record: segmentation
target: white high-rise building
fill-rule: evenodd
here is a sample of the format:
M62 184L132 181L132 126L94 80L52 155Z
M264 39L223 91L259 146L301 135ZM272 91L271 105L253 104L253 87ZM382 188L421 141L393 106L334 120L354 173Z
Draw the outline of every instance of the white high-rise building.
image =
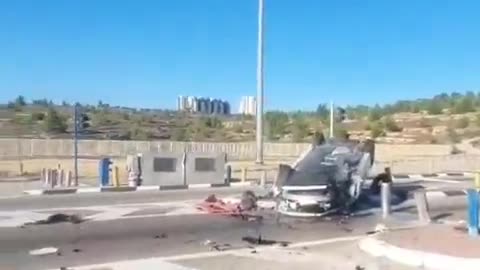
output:
M256 98L253 96L243 96L241 99L239 108L239 112L240 114L251 115L255 115L256 113Z
M212 114L223 114L227 115L230 114L230 104L226 101L219 99L198 97L194 96L178 96L177 101L177 110L180 111L193 113Z
M186 96L178 96L177 101L177 110L182 111L186 110L188 107L188 97Z

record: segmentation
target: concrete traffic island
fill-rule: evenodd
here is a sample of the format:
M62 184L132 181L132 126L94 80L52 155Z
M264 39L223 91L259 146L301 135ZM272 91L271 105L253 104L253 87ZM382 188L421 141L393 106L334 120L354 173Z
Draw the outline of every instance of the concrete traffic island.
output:
M452 269L460 269L464 270L475 269L480 269L480 238L473 238L469 236L466 230L455 228L451 226L440 224L431 224L429 225L406 229L386 231L370 237L363 239L359 242L360 249L372 256L377 257L384 257L395 262L424 269L437 269L441 270Z

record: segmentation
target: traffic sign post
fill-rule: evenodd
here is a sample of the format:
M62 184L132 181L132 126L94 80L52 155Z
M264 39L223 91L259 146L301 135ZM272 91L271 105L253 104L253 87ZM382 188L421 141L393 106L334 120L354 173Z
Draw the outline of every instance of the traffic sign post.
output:
M77 102L74 107L74 167L75 183L79 184L78 183L78 141L79 133L83 133L90 125L89 123L90 119L86 113L81 113L80 110L80 106Z

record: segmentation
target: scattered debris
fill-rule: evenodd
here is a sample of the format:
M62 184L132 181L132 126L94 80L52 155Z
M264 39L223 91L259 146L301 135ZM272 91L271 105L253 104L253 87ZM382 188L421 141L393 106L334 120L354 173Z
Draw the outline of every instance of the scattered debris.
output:
M250 244L259 245L269 245L278 244L282 246L287 246L291 243L285 241L281 241L271 240L262 239L261 235L257 238L256 238L249 236L242 237L242 241L244 241Z
M84 221L80 216L76 215L71 215L59 213L58 214L54 214L49 216L47 219L38 221L25 223L24 225L39 225L52 224L64 222L69 222L75 224L76 224L80 223Z
M157 239L164 239L168 237L169 236L165 233L163 233L159 235L155 235L154 238Z
M212 194L208 196L206 200L205 198L205 202L208 202L213 203L218 201L218 200L214 194Z
M365 267L364 267L357 265L356 264L355 270L365 270Z
M256 210L257 208L257 198L253 191L249 190L246 191L242 193L242 197L240 203L240 210L243 211L247 211Z
M253 250L249 253L256 254L258 252L255 250Z
M76 248L72 250L72 252L77 253L81 252L82 250L78 248Z
M380 224L382 223L378 224L377 224L373 231L367 231L366 234L369 235L377 233L380 233L388 231L388 227L384 224Z
M223 251L228 249L232 247L231 246L230 244L218 244L217 242L213 241L207 239L204 243L204 245L209 247L209 251L215 250L218 251Z
M35 256L41 256L46 255L57 254L59 253L59 249L54 247L46 247L44 248L33 250L30 251L29 254Z
M376 232L380 232L378 233L384 232L388 230L388 227L384 224L380 224L382 223L378 224L377 224L374 230Z

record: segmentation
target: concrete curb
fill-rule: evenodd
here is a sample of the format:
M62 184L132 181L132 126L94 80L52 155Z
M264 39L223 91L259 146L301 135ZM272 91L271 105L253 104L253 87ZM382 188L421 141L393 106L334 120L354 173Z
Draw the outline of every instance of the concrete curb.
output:
M421 251L402 248L389 244L387 242L371 237L360 240L358 245L361 250L375 257L385 257L398 263L414 267L435 269L442 270L452 270L456 269L469 270L479 269L480 262L480 258L464 258L438 254Z
M23 183L36 182L41 180L39 176L33 176L31 177L20 177L4 178L0 178L0 183Z
M420 174L394 174L392 175L394 179L417 178L439 177L457 176L468 177L472 176L475 174L468 172L450 172L448 173L440 173Z
M29 195L44 195L67 194L83 193L120 192L128 192L141 191L156 190L160 191L169 190L201 189L211 188L226 187L236 187L249 186L253 184L250 182L237 182L239 183L221 184L199 184L189 185L167 186L143 186L133 187L125 186L115 187L111 186L101 187L71 188L62 188L30 190L26 190L22 193Z

